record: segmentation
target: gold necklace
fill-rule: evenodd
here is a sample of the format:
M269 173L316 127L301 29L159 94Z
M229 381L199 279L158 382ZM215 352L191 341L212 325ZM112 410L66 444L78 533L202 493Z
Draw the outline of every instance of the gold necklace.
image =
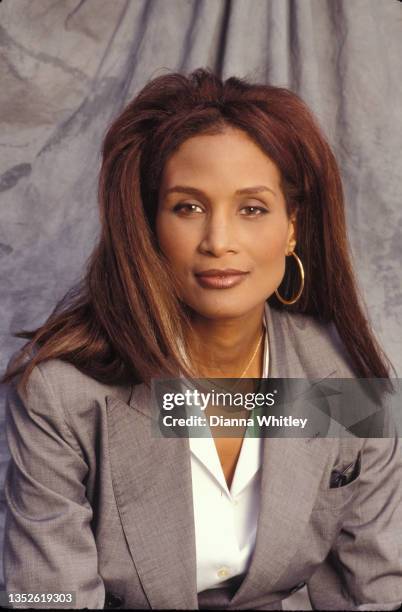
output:
M246 367L239 378L243 378L248 369L253 361L255 357L261 343L262 339L264 335L264 329L263 331L253 354Z
M235 384L232 386L231 390L233 393L233 391L238 385L240 381L244 376L249 368L255 357L260 346L266 330L265 331L265 327L260 337L256 347L248 363L240 376ZM220 386L216 384L216 380L212 379L206 378L205 379L219 388L225 390L225 388Z
M264 328L255 349L251 357L241 375L238 379L234 386L231 388L231 392L233 392L243 378L249 368L255 357L260 346L265 333L267 331L265 327ZM208 379L210 378L205 378L208 382L213 384L213 386L226 392L227 392L227 389L216 383L216 380ZM199 382L199 387L202 389L208 389L203 384Z

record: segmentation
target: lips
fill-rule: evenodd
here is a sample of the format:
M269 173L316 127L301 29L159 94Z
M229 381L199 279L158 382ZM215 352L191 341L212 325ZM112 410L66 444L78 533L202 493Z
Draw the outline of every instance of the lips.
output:
M239 284L244 280L248 273L240 270L230 269L219 270L217 269L211 269L195 273L195 277L198 283L204 288L217 289L227 289Z

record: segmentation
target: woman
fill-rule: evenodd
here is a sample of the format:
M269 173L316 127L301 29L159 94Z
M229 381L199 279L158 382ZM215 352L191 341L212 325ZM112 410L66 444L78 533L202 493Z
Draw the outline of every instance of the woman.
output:
M401 457L397 438L316 438L272 439L221 437L201 441L196 438L155 436L150 388L153 378L185 377L212 378L390 378L390 365L374 338L358 300L348 253L341 183L333 154L303 102L287 89L249 84L233 77L223 82L206 70L197 70L188 77L176 73L152 80L114 122L105 138L100 185L101 235L82 285L62 302L41 329L19 335L30 340L20 358L8 370L5 382L22 377L8 397L8 441L12 457L6 481L7 515L4 558L7 591L25 592L76 592L76 607L282 609L281 601L306 584L314 608L333 609L396 608L402 601L402 532Z

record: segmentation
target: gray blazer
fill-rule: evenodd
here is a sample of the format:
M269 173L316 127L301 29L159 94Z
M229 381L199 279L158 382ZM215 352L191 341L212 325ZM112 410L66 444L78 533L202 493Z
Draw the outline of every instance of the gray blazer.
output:
M196 561L189 442L187 438L158 438L151 432L150 397L146 385L116 386L101 384L61 360L49 360L33 370L27 393L21 398L12 387L9 392L7 410L7 434L11 457L5 488L7 504L4 550L6 590L20 592L76 592L76 607L113 607L175 609L226 607L230 609L281 609L281 601L306 584L313 608L363 610L398 608L402 600L402 465L398 438L324 438L264 439L261 506L254 554L247 576L237 589L208 590L196 597ZM354 376L332 326L323 326L310 317L282 312L266 307L270 350L270 377L302 377L314 379ZM360 473L349 483L336 489L329 486L331 472L356 461L361 452Z

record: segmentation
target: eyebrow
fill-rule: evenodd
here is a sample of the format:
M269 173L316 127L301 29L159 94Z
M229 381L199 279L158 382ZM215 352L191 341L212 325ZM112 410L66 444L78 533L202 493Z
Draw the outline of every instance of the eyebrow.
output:
M189 186L177 185L166 190L164 194L165 198L169 193L175 192L180 193L190 194L196 196L205 196L206 194L201 190ZM251 195L262 192L267 191L271 192L275 196L277 195L272 189L266 186L262 185L248 187L240 189L235 192L235 195Z

